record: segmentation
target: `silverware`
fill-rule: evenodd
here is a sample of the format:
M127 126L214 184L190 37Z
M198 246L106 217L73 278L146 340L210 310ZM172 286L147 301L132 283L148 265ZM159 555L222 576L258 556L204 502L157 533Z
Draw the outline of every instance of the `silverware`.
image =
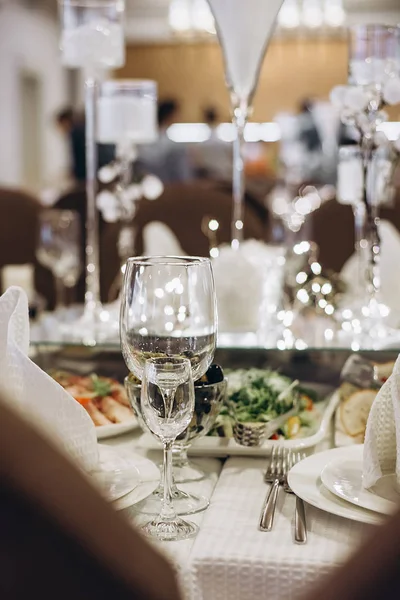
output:
M264 502L260 517L259 530L264 532L268 532L272 530L276 505L277 499L278 497L279 485L284 483L285 479L285 462L287 459L287 451L281 446L275 446L272 451L269 464L264 476L264 482L272 484Z
M305 544L307 541L307 531L305 509L303 500L297 496L295 496L296 500L295 517L294 538L295 544ZM304 459L307 455L305 453L291 451L285 464L286 467L284 479L284 491L291 494L294 494L289 485L287 478L289 470L297 463Z

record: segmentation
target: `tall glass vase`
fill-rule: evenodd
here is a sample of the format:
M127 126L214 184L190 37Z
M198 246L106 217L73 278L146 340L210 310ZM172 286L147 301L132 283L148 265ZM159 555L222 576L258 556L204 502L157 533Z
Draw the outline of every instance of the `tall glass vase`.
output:
M358 206L355 216L357 244L361 277L360 288L364 292L360 302L361 310L356 323L360 322L358 336L361 346L373 346L380 343L391 333L387 321L390 310L382 301L381 292L381 251L382 247L379 229L379 208L383 201L390 182L390 157L382 158L375 142L375 137L382 107L382 92L385 81L399 70L398 59L399 36L396 28L380 25L364 25L350 28L349 53L349 83L359 88L368 94L369 100L366 113L366 121L360 129L359 152L359 175L361 186L357 200Z
M62 30L61 39L62 62L66 67L83 70L85 80L86 186L86 243L85 247L86 261L86 281L85 304L83 318L73 329L71 336L79 338L84 344L93 345L107 335L102 329L101 316L99 254L99 231L98 214L96 206L97 186L97 100L100 82L104 77L108 70L123 66L125 59L123 20L124 14L124 0L59 0L60 17Z
M212 12L215 20L218 37L224 54L226 79L231 98L232 118L236 133L234 144L233 163L233 199L232 222L231 226L232 248L238 249L243 238L245 177L244 164L244 133L246 124L251 111L251 105L258 82L261 67L283 0L208 0Z

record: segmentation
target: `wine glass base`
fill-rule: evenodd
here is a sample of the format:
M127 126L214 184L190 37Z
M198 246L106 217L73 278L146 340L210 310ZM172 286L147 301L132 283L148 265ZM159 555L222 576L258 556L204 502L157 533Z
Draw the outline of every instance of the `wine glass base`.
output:
M209 505L209 499L203 496L187 493L175 487L174 486L172 493L172 497L174 509L177 515L186 515L195 514L203 511L207 509ZM141 514L154 515L159 515L161 511L161 502L163 495L163 490L161 486L159 486L152 495L135 505L135 510Z
M178 517L171 519L165 519L158 517L141 526L141 530L146 536L157 539L161 541L177 541L190 538L196 535L199 529L197 525L191 522L182 519Z

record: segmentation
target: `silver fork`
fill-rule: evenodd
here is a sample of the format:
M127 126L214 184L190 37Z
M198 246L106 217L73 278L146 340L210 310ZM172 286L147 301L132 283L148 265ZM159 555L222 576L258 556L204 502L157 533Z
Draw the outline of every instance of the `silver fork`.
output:
M287 452L283 447L279 446L278 447L274 446L271 456L270 462L264 476L264 482L272 484L264 502L260 517L259 530L264 532L268 532L272 530L277 499L278 497L279 485L284 483L285 479L285 461L287 458Z
M307 541L307 531L305 509L303 500L297 496L295 496L296 500L295 517L294 540L296 544L305 544ZM291 451L285 464L284 491L291 494L294 494L288 483L287 476L290 469L298 462L302 460L306 457L305 453Z

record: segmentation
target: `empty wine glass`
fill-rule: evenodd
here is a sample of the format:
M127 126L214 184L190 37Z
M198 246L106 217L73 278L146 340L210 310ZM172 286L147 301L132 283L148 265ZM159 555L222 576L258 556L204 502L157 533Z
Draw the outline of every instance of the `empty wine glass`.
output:
M177 436L187 428L192 418L194 410L194 392L191 363L187 358L165 357L151 358L146 361L142 378L141 403L143 417L150 431L162 441L164 449L163 484L163 494L160 514L142 527L143 532L147 535L166 541L172 541L184 539L193 536L197 531L197 526L178 517L174 509L172 498L172 445Z
M131 258L127 261L122 294L120 325L122 352L128 368L138 379L142 381L145 362L148 358L165 356L169 357L186 358L190 360L193 380L197 380L206 372L212 361L216 343L217 319L214 279L210 260L206 258L186 257L160 257ZM190 494L173 487L173 496L179 514L188 514L204 510L208 505L208 499ZM159 500L162 490L160 489L141 506L142 512L153 514L159 511Z
M59 310L65 306L65 288L73 288L76 284L82 269L80 253L81 249L80 245L81 233L79 215L75 212L67 210L58 210L52 209L43 211L40 215L39 222L38 242L36 252L37 259L44 266L50 269L54 276L56 285L56 310Z

